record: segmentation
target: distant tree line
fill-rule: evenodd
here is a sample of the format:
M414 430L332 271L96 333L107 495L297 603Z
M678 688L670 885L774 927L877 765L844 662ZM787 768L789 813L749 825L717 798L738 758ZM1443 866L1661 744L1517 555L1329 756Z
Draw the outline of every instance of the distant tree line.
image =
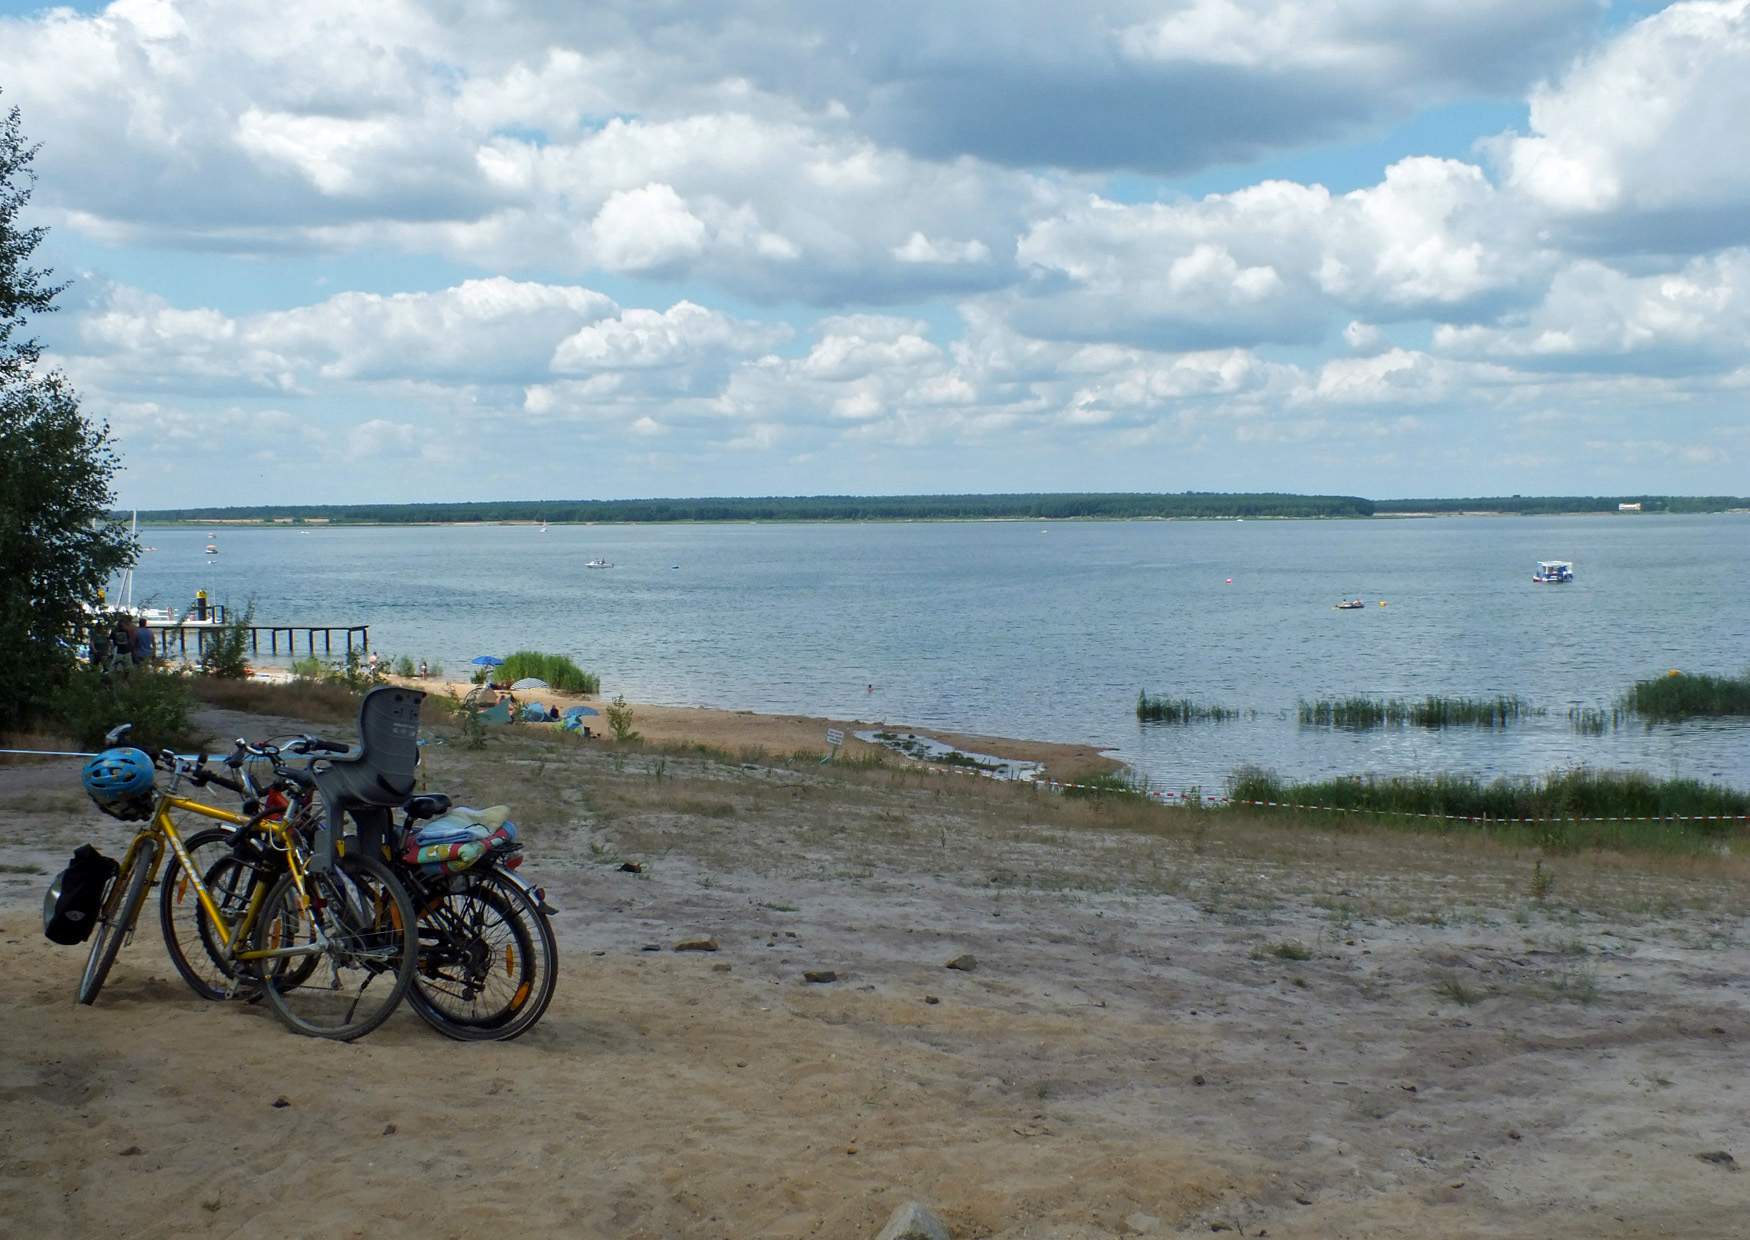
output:
M890 496L818 496L454 502L216 507L142 511L141 518L159 521L241 520L380 524L525 521L623 523L751 521L816 521L1122 519L1351 518L1412 513L1502 512L1525 515L1616 512L1622 502L1640 502L1645 513L1700 513L1750 507L1750 499L1735 497L1635 496L1549 497L1532 496L1373 500L1353 496L1187 492L1183 493L1036 493Z
M1679 513L1708 513L1750 508L1750 498L1723 496L1674 496L1628 495L1568 497L1514 495L1510 497L1481 497L1446 499L1398 499L1377 501L1373 507L1379 515L1410 513L1500 512L1528 515L1616 512L1622 503L1641 503L1643 512Z
M894 520L1221 518L1254 517L1338 518L1371 516L1375 505L1359 497L1186 492L1181 494L1115 493L1044 493L973 495L738 497L675 499L443 502L392 504L286 505L159 510L140 513L143 519L163 521L260 520L325 521L335 523L495 522L507 521L598 522L835 521Z

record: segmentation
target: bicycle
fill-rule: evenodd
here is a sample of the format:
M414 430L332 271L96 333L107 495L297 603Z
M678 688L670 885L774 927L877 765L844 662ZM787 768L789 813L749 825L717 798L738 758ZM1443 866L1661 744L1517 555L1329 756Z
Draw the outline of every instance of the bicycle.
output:
M407 997L409 1005L441 1034L459 1040L510 1040L526 1032L544 1015L556 987L558 950L544 891L514 873L522 858L520 842L497 833L505 824L504 812L453 810L448 796L427 794L406 803L400 846L393 852L392 865L414 896L418 919L419 963ZM415 822L442 816L486 838L459 845L478 848L476 857L455 862L420 860L434 850L447 854L451 845L425 843Z
M244 785L206 769L204 756L191 762L165 750L152 760L137 752L116 749L132 726L123 724L107 736L111 754L135 754L171 777L143 816L132 799L117 816L147 818L131 842L100 909L94 940L78 993L80 1003L94 1003L123 944L132 935L144 897L169 847L179 862L233 979L250 969L278 1017L296 1032L341 1040L361 1037L385 1021L408 991L416 961L415 921L410 896L382 861L357 851L320 868L308 864L302 840L279 819L248 817L176 795L184 779L198 787L213 783L244 795ZM263 825L285 845L285 869L270 886L254 883L241 911L229 896L224 907L214 897L169 812L174 809L240 826ZM366 1005L367 991L384 977L390 981ZM327 979L311 979L326 964Z
M208 1000L261 997L258 981L248 968L240 974L198 898L188 875L197 873L227 919L240 920L259 890L263 896L286 868L283 857L291 846L286 833L295 832L307 842L315 809L313 788L299 785L281 762L279 749L270 744L253 746L239 738L224 763L241 783L247 818L240 826L207 828L184 838L192 864L186 868L176 855L168 860L160 886L160 923L167 950L179 974L197 995ZM250 770L253 759L266 759L275 769L275 777L264 786ZM301 967L306 978L316 965L312 956ZM300 753L306 750L288 746L288 752ZM287 984L304 979L292 975Z
M237 741L225 764L237 774L249 804L262 812L239 831L210 830L189 838L187 850L201 861L174 862L167 873L159 912L173 962L192 990L208 1000L256 994L256 977L215 936L211 913L198 900L189 904L190 876L198 874L229 916L240 916L263 887L271 887L295 852L307 863L326 846L336 855L369 853L384 862L413 897L418 961L406 998L420 1016L447 1036L460 1039L509 1039L527 1031L544 1013L555 989L558 950L543 891L515 875L522 849L505 817L452 809L448 796L410 796L418 746L410 743L422 695L387 688L373 690L360 705L359 748L307 735L280 743ZM422 848L435 838L414 824L448 814L444 838L468 854L464 861L443 847L441 861L422 865ZM308 977L308 965L278 971L268 992L284 998ZM339 807L352 813L358 834L340 838ZM274 779L264 788L251 770L261 760L273 767ZM291 767L286 756L311 757L311 766ZM388 811L393 806L406 814L397 831Z
M439 1032L459 1040L507 1040L521 1035L538 1021L551 1001L557 976L557 947L543 890L515 874L522 852L513 835L453 871L443 865L424 866L406 858L419 852L419 820L441 817L479 827L482 837L503 825L505 815L452 809L450 799L440 794L408 798L396 846L381 855L414 900L419 962L406 998L410 1006ZM306 735L275 742L238 740L224 763L235 771L258 815L238 830L208 829L185 841L206 886L227 913L247 908L257 887L276 881L290 846L283 837L295 833L307 846L320 822L312 775L286 763L285 758L346 750L342 744ZM162 885L160 916L171 959L192 990L208 1000L256 996L258 988L245 969L241 974L217 940L179 861L172 859ZM250 771L256 761L270 764L275 778L264 785Z

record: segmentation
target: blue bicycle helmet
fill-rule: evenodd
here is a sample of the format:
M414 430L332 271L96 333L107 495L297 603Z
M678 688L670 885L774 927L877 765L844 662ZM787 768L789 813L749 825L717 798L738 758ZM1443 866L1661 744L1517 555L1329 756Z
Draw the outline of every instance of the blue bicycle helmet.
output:
M89 760L81 770L81 782L93 801L106 813L123 820L143 820L152 814L155 771L151 757L137 748L111 748Z

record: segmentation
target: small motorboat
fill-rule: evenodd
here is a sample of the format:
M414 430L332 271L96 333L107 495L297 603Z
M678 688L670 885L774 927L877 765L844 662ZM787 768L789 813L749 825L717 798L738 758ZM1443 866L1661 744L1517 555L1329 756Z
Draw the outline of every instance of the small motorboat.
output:
M219 549L215 543L208 543L205 548L205 553L210 556L216 555L219 553Z
M1537 584L1562 584L1574 582L1574 577L1571 561L1539 561L1531 581Z
M588 561L583 567L590 569L605 569L613 567L612 563L600 558L596 558Z
M1354 598L1350 599L1346 599L1334 605L1334 609L1343 610L1354 610L1363 609L1365 605L1364 601L1359 598Z

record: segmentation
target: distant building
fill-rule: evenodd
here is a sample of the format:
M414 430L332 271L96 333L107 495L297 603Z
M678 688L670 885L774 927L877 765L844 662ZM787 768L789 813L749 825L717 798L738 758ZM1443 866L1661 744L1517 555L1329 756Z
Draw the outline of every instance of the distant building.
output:
M1643 508L1642 502L1623 502L1618 505L1618 512L1641 512Z

